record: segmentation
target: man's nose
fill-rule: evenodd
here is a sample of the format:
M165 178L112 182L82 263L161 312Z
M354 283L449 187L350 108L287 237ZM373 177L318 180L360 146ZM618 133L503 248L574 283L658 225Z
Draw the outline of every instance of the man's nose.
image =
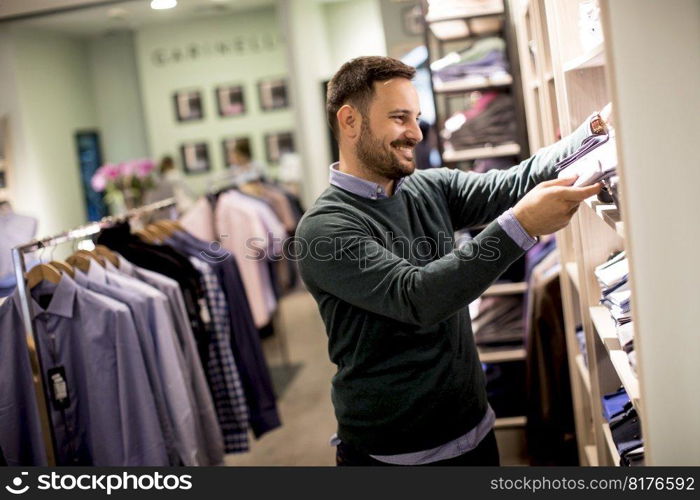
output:
M412 140L417 142L415 143L421 142L423 138L423 135L418 122L414 121L408 128L406 133L406 137Z

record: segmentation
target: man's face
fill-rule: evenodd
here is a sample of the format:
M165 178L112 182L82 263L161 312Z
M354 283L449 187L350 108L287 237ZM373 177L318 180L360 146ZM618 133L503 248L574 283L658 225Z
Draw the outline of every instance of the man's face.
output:
M388 81L374 83L375 94L363 119L360 134L355 145L355 150L357 157L367 169L388 179L396 180L411 174L415 170L414 155L414 148L422 139L422 134L418 125L418 119L420 115L418 95L411 82L404 78L396 78Z

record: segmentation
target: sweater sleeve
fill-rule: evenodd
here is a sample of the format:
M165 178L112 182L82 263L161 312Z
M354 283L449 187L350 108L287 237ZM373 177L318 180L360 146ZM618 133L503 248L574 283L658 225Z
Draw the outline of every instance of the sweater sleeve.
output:
M506 234L496 221L491 224L468 244L424 266L417 266L389 251L372 237L367 228L346 213L312 214L303 220L297 233L297 242L303 250L299 265L302 277L311 291L323 291L362 309L402 322L420 326L433 325L451 316L482 294L510 264L523 254L523 250Z
M444 188L455 229L486 224L492 221L513 205L537 184L556 177L555 167L558 162L574 153L591 133L589 124L590 120L586 120L576 131L559 141L538 151L534 155L517 165L505 170L493 170L482 174L452 170L444 172L441 178L444 183Z

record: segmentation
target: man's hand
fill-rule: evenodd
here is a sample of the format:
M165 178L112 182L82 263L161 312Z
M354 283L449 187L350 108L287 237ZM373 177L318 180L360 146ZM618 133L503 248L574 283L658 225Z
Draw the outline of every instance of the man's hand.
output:
M513 213L524 229L533 237L553 233L565 227L569 222L583 200L598 193L603 185L600 183L584 187L570 187L576 181L575 177L551 180L540 183L524 196L513 208Z

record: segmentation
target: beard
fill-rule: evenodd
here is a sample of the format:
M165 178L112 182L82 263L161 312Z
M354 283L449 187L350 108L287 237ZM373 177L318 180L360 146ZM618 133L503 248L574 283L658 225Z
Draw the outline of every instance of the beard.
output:
M415 164L413 159L410 163L402 162L391 148L396 147L405 146L414 147L417 142L408 140L397 140L390 143L390 147L386 147L370 130L369 124L366 120L362 125L359 138L356 147L356 156L366 169L385 178L396 181L413 173L415 169Z

